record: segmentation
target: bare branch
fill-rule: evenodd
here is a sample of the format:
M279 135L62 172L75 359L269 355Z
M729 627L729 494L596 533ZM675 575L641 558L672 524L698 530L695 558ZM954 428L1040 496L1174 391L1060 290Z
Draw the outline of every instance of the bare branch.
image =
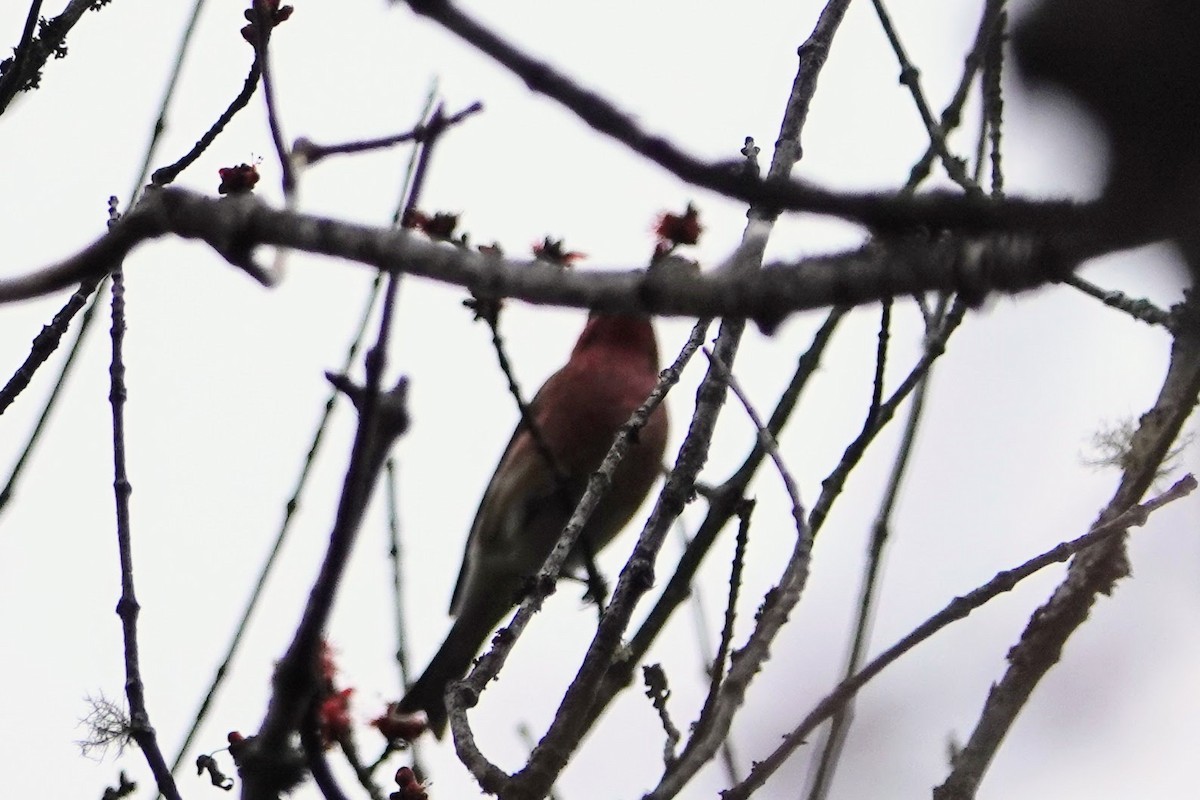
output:
M662 137L642 130L635 118L596 93L582 87L547 64L523 52L446 0L408 0L408 5L417 13L433 20L488 55L523 80L529 88L559 102L600 133L613 138L687 182L744 201L760 209L783 211L806 211L843 217L889 232L925 225L934 228L957 228L973 230L1053 230L1080 223L1079 208L1070 203L1037 204L1026 201L1006 201L1003 205L946 194L931 195L915 206L899 201L893 194L857 195L832 193L772 171L766 180L745 172L739 164L702 162Z
M150 191L112 230L72 257L30 275L0 281L0 303L31 298L66 288L105 272L141 242L169 233L204 240L225 258L263 283L272 283L273 275L254 266L250 256L256 245L274 245L307 252L340 257L396 273L406 273L462 286L481 296L518 298L532 303L662 315L749 317L770 328L792 311L873 302L889 296L928 291L958 292L976 302L992 291L1016 292L1062 279L1076 263L1055 241L1025 236L998 236L979 238L913 236L890 240L874 240L870 246L843 253L772 264L744 275L720 271L703 275L686 269L645 270L579 269L564 271L539 261L511 261L432 241L408 231L367 226L270 208L250 194L214 199L175 186Z
M1057 663L1067 640L1086 620L1100 594L1110 594L1116 582L1130 572L1123 537L1116 537L1073 561L1064 580L1041 608L1034 612L1018 643L1006 654L1009 665L1002 679L991 687L976 726L945 782L934 790L934 800L966 800L972 797L1006 734L1044 675ZM1150 487L1200 394L1200 303L1193 293L1177 311L1178 325L1167 373L1154 407L1140 417L1139 425L1132 438L1120 486L1099 517L1097 526L1124 515Z
M980 587L952 600L948 605L869 663L852 677L843 681L819 703L767 758L756 763L749 777L742 783L722 793L722 800L743 800L763 784L809 736L816 727L833 714L865 684L907 652L953 622L966 618L970 613L997 596L1012 589L1021 581L1047 566L1065 561L1086 548L1103 549L1104 543L1120 535L1130 527L1144 524L1149 513L1166 504L1182 498L1196 489L1197 483L1193 476L1187 475L1162 495L1140 506L1136 506L1111 520L1095 526L1085 535L1061 544L1013 569L1002 572Z
M129 708L129 737L135 741L144 754L158 785L159 792L169 800L181 800L176 785L158 744L156 733L150 722L140 669L137 620L140 608L134 589L132 543L129 497L132 491L126 468L124 410L127 393L124 380L125 370L123 347L125 331L125 290L122 272L119 267L113 271L112 314L112 359L110 368L114 470L114 488L116 508L116 524L121 576L121 595L117 605L117 612L121 620L124 639L125 687Z
M964 161L950 152L946 140L946 132L933 114L921 88L918 68L911 62L901 42L889 15L881 0L872 0L882 27L900 65L900 83L908 87L919 114L930 138L931 147L937 155L947 173L963 190L972 195L982 194L979 186L966 173Z
M353 154L391 148L396 145L407 142L421 142L429 135L428 124L421 123L411 130L400 134L333 145L321 145L304 138L297 139L293 145L292 157L307 165L312 165L325 158L336 155ZM444 126L453 126L467 117L484 110L482 103L478 101L444 120Z

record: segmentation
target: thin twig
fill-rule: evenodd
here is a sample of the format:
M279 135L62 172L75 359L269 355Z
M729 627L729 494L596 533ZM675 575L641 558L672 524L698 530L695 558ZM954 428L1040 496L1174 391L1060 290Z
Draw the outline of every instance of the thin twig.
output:
M909 463L924 407L924 403L932 373L932 368L920 381L914 391L906 423L883 497L874 522L860 592L857 615L843 673L846 680L860 669L866 651L883 560L883 553L890 534L891 519L905 472ZM808 790L804 794L810 800L820 800L827 796L853 717L853 701L847 701L832 718L810 773ZM939 304L936 314L928 323L927 335L941 325L945 310L944 302Z
M176 90L186 56L190 49L201 12L207 0L194 0L191 13L180 40L168 80L159 107L138 174L128 194L129 200L126 211L134 205L146 181L158 145L167 128L167 113Z
M281 121L274 89L274 81L270 67L269 44L275 24L271 18L272 10L267 2L256 0L251 4L256 20L253 26L255 34L254 39L256 62L260 67L269 130L280 164L283 195L290 206L294 201L297 188L297 171L283 135Z
M506 380L509 393L513 398L518 408L521 424L530 432L538 452L550 468L558 485L563 487L569 482L569 477L545 439L544 434L533 415L530 403L525 400L517 380L502 337L499 331L499 308L497 304L486 302L477 306L477 316L485 320L490 329L493 348L496 355L498 364ZM485 304L490 307L485 311L478 310Z
M982 66L988 49L994 37L1000 35L1000 15L1006 0L988 0L985 4L972 48L965 58L963 71L958 85L951 100L941 114L941 129L948 131L958 126L961 120L961 112L975 78ZM925 153L912 168L907 184L911 186L917 185L927 177L937 156L936 149L932 140Z
M61 365L53 387L44 402L37 420L29 434L20 455L14 464L4 485L0 492L0 512L4 509L14 496L19 479L35 449L67 382L83 343L96 315L98 304L103 297L106 280L102 279L99 285L99 289L84 312L82 320L69 349Z
M307 165L312 165L325 158L336 155L354 154L390 148L402 143L422 140L427 134L426 127L423 122L411 130L403 133L373 139L361 140L334 145L321 145L304 138L298 139L293 145L292 156L299 159ZM482 102L476 101L462 110L446 118L443 124L451 126L470 116L483 110Z
M986 128L989 133L991 168L991 197L1002 198L1004 181L1002 166L1001 145L1003 114L1003 106L1002 76L1004 65L1004 44L1007 26L1007 12L1002 5L997 14L996 31L989 41L985 54L985 60L981 82L983 98L983 105L987 121Z
M402 689L410 685L407 638L405 622L406 618L403 599L403 550L398 511L396 467L394 458L389 458L386 463L386 502L390 542L389 555L393 570L393 604L396 620L396 649L395 656L400 675L400 682Z
M1105 305L1123 312L1135 319L1150 325L1171 327L1171 314L1157 306L1146 298L1134 298L1116 290L1107 290L1077 275L1065 276L1062 282L1104 303Z
M709 689L697 721L692 727L693 731L705 730L709 725L725 673L725 666L731 650L738 598L742 582L742 575L749 534L751 517L756 503L752 500L748 499L739 504L737 514L739 522L729 580L729 588L723 625L719 644L709 670ZM732 780L737 780L736 776L731 776Z
M197 160L223 130L228 123L239 111L246 107L257 88L261 74L260 60L256 56L244 81L242 89L226 109L186 154L177 161L167 166L155 170L151 177L152 183L156 186L164 186L173 182L181 172Z
M140 608L134 589L133 560L129 498L132 491L126 467L125 424L124 410L127 397L123 351L125 329L125 288L121 269L119 265L113 270L112 315L112 359L110 368L114 469L114 487L116 510L116 528L121 577L121 594L116 611L121 620L124 639L125 689L129 707L129 735L143 752L157 783L159 792L170 800L180 800L176 785L159 747L146 705L144 687L140 671L137 620Z
M35 337L29 354L0 391L0 415L4 412L8 407L27 386L38 369L57 348L72 319L84 306L99 286L100 280L90 279L79 287L55 315L49 324L44 326L41 332Z
M822 482L822 491L810 515L810 522L815 536L819 532L834 501L840 493L848 476L861 459L869 445L894 415L899 406L918 385L938 358L944 353L947 341L964 317L968 306L958 298L936 334L927 336L924 354L902 383L880 407L874 418L867 421L859 435L845 450L839 463Z
M774 463L781 478L794 510L799 509L801 505L798 488L795 479L786 467L774 436L758 414L728 366L723 363L707 348L703 348L703 352L714 366L716 372L740 401L746 413L756 429L759 443Z
M946 132L934 117L921 89L918 69L909 59L890 18L881 0L873 0L877 15L901 68L900 83L908 87L929 136L932 148L937 154L949 176L970 195L982 194L978 184L968 176L962 159L953 155L949 150L946 138Z
M666 704L671 694L666 673L661 664L654 663L642 666L643 680L646 687L645 696L649 698L658 716L665 735L663 750L664 767L669 770L676 761L676 748L681 738L681 734L671 717Z
M867 417L868 422L874 419L882 403L892 316L893 299L889 297L881 300L881 315L877 343L872 395Z
M702 662L702 672L705 678L709 678L712 673L712 664L708 658L714 649L709 632L710 626L702 593L692 588L688 599L694 615L696 642ZM729 737L722 743L721 756L728 783L732 784L741 781L742 770L738 767L738 760ZM692 539L687 533L681 519L677 519L675 525L679 533L682 544L685 550L691 546Z

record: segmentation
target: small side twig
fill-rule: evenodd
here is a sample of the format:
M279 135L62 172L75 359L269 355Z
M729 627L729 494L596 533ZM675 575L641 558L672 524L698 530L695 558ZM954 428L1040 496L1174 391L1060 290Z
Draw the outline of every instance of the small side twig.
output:
M1004 181L1003 177L1001 148L1003 112L1004 106L1002 84L1002 76L1004 65L1004 43L1006 38L1007 20L1007 12L1002 6L997 13L996 32L989 40L985 55L981 84L983 97L983 105L989 139L991 167L991 197L1002 198Z
M670 769L676 761L675 749L681 739L680 732L671 719L667 704L671 694L665 671L660 664L643 665L643 678L646 689L645 694L650 700L658 715L665 734L663 758L665 768Z
M755 500L745 499L739 503L736 512L739 523L731 569L724 621L716 654L711 663L709 689L697 721L692 730L703 730L709 725L725 673L725 668L732 645L737 604L742 582L742 577L752 514L755 506Z
M967 307L960 297L946 316L939 330L926 338L925 353L901 384L881 406L874 419L867 421L859 435L845 450L838 464L822 483L822 491L810 515L810 522L815 536L820 529L833 503L841 492L847 477L863 456L867 448L886 424L891 420L899 406L918 385L938 358L944 353L947 340L964 318Z
M891 319L893 303L893 298L885 298L881 303L881 313L875 360L875 369L871 401L867 416L867 425L871 424L878 413L883 397L887 358L891 327Z
M1170 328L1172 323L1170 313L1160 308L1145 298L1134 298L1116 290L1107 290L1077 275L1073 274L1065 277L1062 282L1102 302L1107 306L1119 310L1137 320L1152 325Z
M303 137L296 140L292 149L292 157L310 166L329 156L354 154L390 148L401 143L423 141L428 134L426 124L420 124L409 131L389 136L331 145L321 145ZM443 125L449 127L455 125L470 116L483 110L483 103L476 101L462 110L445 118Z
M399 672L401 687L407 687L410 681L408 655L406 621L403 598L403 550L398 508L396 467L394 458L388 458L385 465L386 479L386 501L390 544L389 555L393 572L393 606L396 618L396 651L395 656Z
M0 391L0 415L4 412L7 408L28 385L37 370L57 348L75 315L84 307L103 279L92 278L81 284L59 311L34 339L29 355Z
M201 137L187 153L177 161L167 166L155 170L151 176L152 183L157 186L164 186L173 182L181 172L197 160L212 143L237 113L247 106L258 86L261 75L261 63L256 56L244 81L241 91L207 131Z
M484 320L490 329L493 348L500 368L506 380L508 390L517 405L521 422L530 432L536 447L540 455L550 467L558 484L563 486L568 480L568 476L546 441L543 432L534 418L530 403L525 400L499 329L499 305L493 302L485 301L475 303L476 317Z
M255 56L256 62L260 68L269 130L280 164L282 180L282 191L290 206L295 197L297 186L297 175L296 166L288 150L282 130L282 125L275 95L274 81L270 66L269 51L269 42L275 23L272 18L272 10L264 0L254 0L251 5L256 19L253 24Z
M710 361L715 371L739 400L758 431L759 441L774 463L791 501L796 534L793 552L776 585L768 591L755 620L755 625L744 646L739 649L712 707L707 724L698 725L677 762L664 774L656 788L646 795L646 800L665 800L675 797L692 776L711 760L728 733L735 712L741 705L747 688L767 658L770 645L801 597L807 582L813 537L794 479L784 463L776 442L726 365L711 354Z
M702 672L705 678L711 677L713 665L709 659L711 654L716 650L710 634L710 625L702 594L693 589L689 597L689 604L692 608L696 634L696 643L703 666ZM721 758L728 783L732 784L741 781L742 770L738 766L738 759L728 736L721 746ZM677 519L675 525L684 548L690 547L692 539L687 533L681 520Z
M982 193L977 183L967 175L963 160L950 152L946 139L946 132L933 114L921 88L918 69L909 59L882 0L873 0L877 15L901 68L900 83L908 88L929 136L932 150L937 154L949 176L970 195L978 195Z

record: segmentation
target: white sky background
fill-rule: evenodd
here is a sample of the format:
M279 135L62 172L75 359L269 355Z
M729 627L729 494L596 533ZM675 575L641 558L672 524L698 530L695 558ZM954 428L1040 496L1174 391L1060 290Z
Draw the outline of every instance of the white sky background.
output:
M339 366L371 276L365 268L292 254L284 284L265 291L201 245L164 241L141 247L128 261L128 439L143 668L151 717L170 758L210 679L278 524L327 391L321 372ZM1052 545L1085 532L1117 480L1080 463L1094 430L1147 409L1161 381L1170 339L1065 287L991 301L965 321L936 370L924 429L895 522L871 652L885 648L949 600ZM422 207L461 211L475 242L498 240L513 254L549 233L590 255L587 266L641 266L649 255L654 215L695 200L708 230L694 255L709 266L730 252L744 223L743 207L689 187L603 138L440 29L380 0L302 2L271 43L286 136L334 142L409 129L435 74L450 111L481 99L487 108L440 143ZM93 761L78 755L87 695L123 696L107 388L108 322L96 326L61 405L0 526L0 626L5 638L6 723L0 729L6 795L95 799L123 767L148 789L151 779L140 752ZM1199 503L1192 499L1160 511L1130 543L1135 575L1100 603L1027 707L989 772L981 798L1190 797L1197 780ZM683 2L470 5L499 30L636 114L647 127L708 158L729 160L752 134L768 160L797 60L821 2L726 3L712 10ZM22 96L0 122L2 273L9 277L70 254L102 232L110 193L127 200L190 3L120 0L76 26L67 59L48 64L40 91ZM414 668L421 669L450 623L444 614L474 507L517 418L483 325L472 323L461 290L410 279L401 288L391 371L411 376L413 429L397 448ZM1024 622L1062 575L1054 568L936 637L865 688L833 797L921 797L944 778L947 737L965 737ZM898 423L872 447L821 535L807 592L734 727L742 769L763 756L832 685L841 665L867 535L899 432ZM928 141L869 2L853 4L832 48L805 130L797 176L844 189L897 188ZM265 707L270 669L289 639L324 548L349 448L354 415L340 406L290 544L199 748L221 748L228 730L255 731ZM542 731L591 634L595 616L563 585L472 717L485 753L509 769L522 763L516 723ZM878 311L865 308L843 324L781 445L808 505L866 414ZM329 630L362 724L399 693L382 503L373 507ZM1098 141L1063 104L1030 95L1006 82L1005 179L1012 194L1089 196L1101 185ZM179 157L239 91L252 54L240 36L242 1L216 0L205 9L155 167ZM558 785L565 799L637 797L658 781L662 736L649 703L635 687L606 714ZM970 46L981 3L908 0L890 9L934 108L945 106ZM302 177L304 210L379 225L390 220L407 152L329 160ZM584 316L510 303L501 323L527 396L563 361ZM739 619L739 642L793 543L778 476L764 466L752 491L760 499ZM748 331L736 372L764 415L769 412L823 313L795 315L772 338ZM179 183L215 194L218 168L264 156L259 196L279 202L278 173L259 94ZM675 722L686 729L705 691L690 612L684 610L650 655L668 669ZM1086 276L1166 305L1179 299L1182 280L1165 247L1109 258ZM0 308L0 371L11 372L64 296ZM780 257L827 251L858 241L851 227L795 216L781 220L769 254ZM718 483L741 461L754 436L740 408L731 400L703 478ZM4 459L15 458L54 373L47 367L0 421ZM424 749L437 797L471 797L478 791L445 743ZM919 351L917 314L899 302L888 385L896 386ZM713 626L720 622L733 530L710 556L701 584ZM697 358L670 399L673 451L681 439L702 365ZM760 796L796 797L810 751L801 750ZM28 4L0 3L0 41L16 44ZM672 359L690 326L675 319L658 325L664 360ZM716 766L692 781L684 796L711 797L727 784ZM180 787L187 798L226 796L186 771ZM613 577L634 538L630 531L601 560ZM951 141L960 153L974 152L972 125ZM377 739L364 727L358 742L371 755ZM699 502L684 517L693 528L705 510ZM1181 466L1200 468L1193 448Z

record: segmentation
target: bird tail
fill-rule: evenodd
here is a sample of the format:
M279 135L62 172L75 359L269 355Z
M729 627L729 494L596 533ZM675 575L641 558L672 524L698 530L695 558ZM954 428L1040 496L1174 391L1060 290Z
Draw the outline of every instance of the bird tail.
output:
M428 718L429 728L440 740L446 731L448 716L445 700L447 686L465 675L496 623L490 618L482 620L472 618L481 615L465 613L458 616L442 645L418 680L412 684L399 704L399 710L405 712L425 711Z

